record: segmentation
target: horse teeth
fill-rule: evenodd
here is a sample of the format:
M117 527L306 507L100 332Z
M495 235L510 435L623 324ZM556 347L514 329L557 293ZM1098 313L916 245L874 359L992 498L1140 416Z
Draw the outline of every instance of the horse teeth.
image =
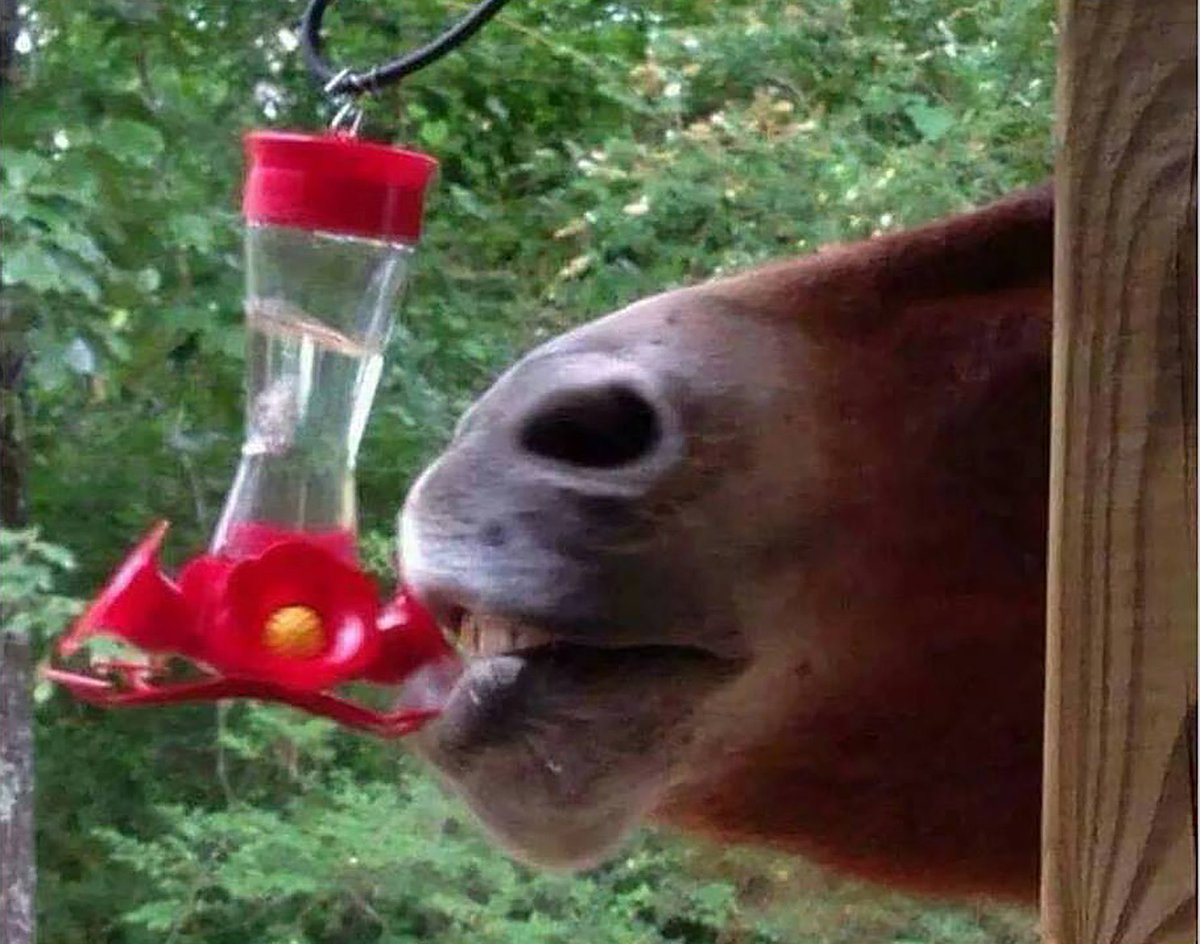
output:
M439 622L438 627L447 643L451 646L456 647L460 645L462 637L462 619L456 625L444 625Z
M488 657L547 644L553 641L552 635L542 630L524 626L502 618L473 614L466 614L458 627L447 632L447 636L454 645L466 654L477 657Z

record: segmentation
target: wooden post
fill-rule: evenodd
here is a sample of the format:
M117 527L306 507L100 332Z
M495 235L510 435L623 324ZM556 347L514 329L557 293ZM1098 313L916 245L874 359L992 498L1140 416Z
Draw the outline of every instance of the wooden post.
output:
M1042 906L1043 933L1054 944L1196 942L1196 718L1197 620L1196 442L1196 272L1197 0L1060 0L1061 41L1059 74L1055 319Z

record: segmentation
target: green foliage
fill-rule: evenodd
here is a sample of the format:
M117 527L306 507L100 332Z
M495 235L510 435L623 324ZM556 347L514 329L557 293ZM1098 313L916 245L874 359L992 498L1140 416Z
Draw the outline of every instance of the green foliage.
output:
M821 0L608 4L562 0L513 4L463 49L370 104L368 134L433 150L441 162L417 279L392 345L358 473L368 565L389 580L392 520L409 483L468 402L520 351L549 335L651 292L933 217L1042 178L1049 172L1054 33L1049 0ZM31 515L41 531L2 534L4 623L45 643L154 518L175 522L167 555L178 557L207 541L233 468L241 431L240 131L262 125L317 127L331 114L305 76L294 42L300 1L29 0L17 87L6 99L0 165L0 223L4 228L3 293L31 342L27 429L32 455ZM836 882L802 865L643 838L615 863L583 878L537 875L487 849L460 809L396 750L279 709L248 705L105 713L44 690L37 728L41 930L53 944L246 941L909 942L1019 942L1033 939L1024 917L980 909L942 909ZM332 5L326 27L336 60L367 64L411 45L466 8L459 0L383 0Z
M0 612L3 616L0 632L25 634L33 637L56 632L80 610L78 602L54 591L62 573L75 569L75 558L66 548L42 540L38 528L23 530L0 529L0 557L4 562L4 578L0 586Z
M104 834L115 856L151 882L159 895L126 915L124 921L148 935L171 934L178 941L236 941L248 935L263 942L315 941L446 942L617 942L663 940L656 929L673 918L685 918L715 938L735 907L729 886L679 882L676 856L647 849L584 879L534 873L488 851L456 806L425 778L406 772L397 782L360 784L343 777L325 788L306 791L281 808L235 805L213 812L168 807L160 812L173 825L167 840L148 845L111 831Z
M1026 921L1004 912L957 909L930 910L926 905L818 878L811 869L799 877L760 856L722 858L708 850L706 864L696 865L697 851L651 835L622 858L581 877L536 873L490 851L456 805L423 776L404 766L392 782L360 783L342 775L300 791L287 803L268 807L237 803L215 812L172 806L156 810L168 828L165 838L146 843L108 829L100 832L114 859L140 876L155 893L123 917L134 941L235 942L249 937L262 942L480 942L484 944L649 944L661 942L772 944L819 942L854 944L1014 944L1032 940ZM773 896L789 895L788 905L763 908L764 884Z

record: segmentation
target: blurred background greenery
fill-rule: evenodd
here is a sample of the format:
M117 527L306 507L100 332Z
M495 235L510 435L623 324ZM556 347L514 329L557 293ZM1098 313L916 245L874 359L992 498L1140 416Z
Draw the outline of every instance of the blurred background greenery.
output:
M368 134L433 152L442 162L417 278L393 344L358 471L365 540L380 574L387 577L393 517L414 474L446 438L456 414L517 354L545 337L651 292L934 217L1038 181L1050 173L1054 13L1049 0L799 0L784 2L518 0L466 47L370 104ZM0 159L4 297L32 353L19 427L29 449L30 530L3 534L6 626L35 632L37 653L155 517L174 520L168 555L175 560L205 543L234 467L241 431L240 132L254 126L322 127L330 112L305 75L296 47L300 0L26 0L4 107ZM281 710L247 705L104 714L39 687L36 720L40 940L57 944L361 942L838 942L911 944L1032 942L1031 915L985 907L939 907L838 880L802 863L702 847L648 832L612 864L583 877L539 876L487 849L458 805L444 797L402 751ZM364 66L408 48L469 6L459 0L345 0L326 19L334 59Z

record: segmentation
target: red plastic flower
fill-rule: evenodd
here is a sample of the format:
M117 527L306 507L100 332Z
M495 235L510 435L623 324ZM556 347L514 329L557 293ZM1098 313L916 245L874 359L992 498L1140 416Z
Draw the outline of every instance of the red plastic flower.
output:
M167 526L162 522L137 547L57 648L60 655L69 656L91 636L113 635L150 653L186 656L210 677L201 681L179 684L160 681L151 667L140 663L101 663L116 681L52 668L47 674L85 699L100 704L143 704L231 697L250 697L285 702L358 728L389 736L408 732L436 712L428 711L379 714L335 697L326 690L354 680L397 685L425 664L451 665L456 659L429 615L403 592L381 609L374 583L355 565L353 536L344 533L311 535L260 524L244 526L225 543L239 553L197 556L182 569L177 584L162 574L156 558Z
M380 646L380 632L376 624L379 607L376 588L367 576L320 546L297 538L270 546L258 556L232 564L223 579L223 585L210 604L204 660L226 677L265 678L299 689L322 690L358 677L376 660Z

